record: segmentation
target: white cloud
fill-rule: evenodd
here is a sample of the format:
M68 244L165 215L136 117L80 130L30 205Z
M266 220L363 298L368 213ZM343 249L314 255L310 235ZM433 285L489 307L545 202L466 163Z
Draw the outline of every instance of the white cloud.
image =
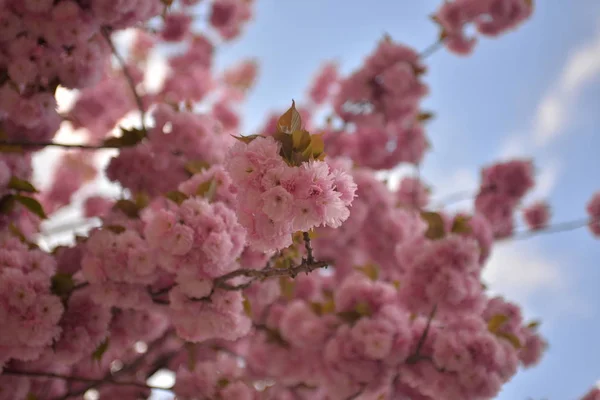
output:
M544 162L542 170L541 168L536 175L536 181L534 189L528 194L524 200L525 203L535 200L541 200L549 197L555 187L561 172L563 168L561 164L558 160L551 160Z
M556 290L563 288L564 282L557 262L546 258L530 243L521 243L514 242L505 244L499 243L495 245L492 255L483 272L483 279L489 286L491 291L505 295L513 299L525 301L532 295L539 291Z
M533 138L536 146L543 146L548 144L562 133L568 121L568 115L572 105L585 87L600 75L600 30L594 39L579 48L569 56L556 83L542 100L538 106L533 129Z

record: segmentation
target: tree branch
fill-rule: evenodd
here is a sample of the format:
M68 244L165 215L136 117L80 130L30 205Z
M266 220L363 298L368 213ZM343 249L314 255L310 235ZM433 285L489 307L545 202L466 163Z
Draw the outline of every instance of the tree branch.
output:
M115 149L122 148L122 145L98 145L76 144L71 144L51 142L36 142L16 141L12 141L0 140L0 146L26 148L51 147L57 147L71 149L89 150L110 149ZM4 151L0 150L0 154Z
M262 280L274 277L289 276L294 278L300 273L304 272L308 274L314 270L327 267L329 263L324 261L316 262L317 261L310 262L303 260L302 264L289 268L278 268L268 267L261 270L247 269L242 269L236 270L216 278L213 282L213 287L210 294L206 296L194 300L203 301L209 301L213 293L218 289L227 290L231 291L244 289L250 286L256 280ZM252 279L242 284L236 285L229 284L228 281L237 277L247 277Z
M141 124L142 130L146 131L145 122L145 111L143 103L141 98L137 92L135 82L131 73L128 68L124 59L117 51L112 41L110 36L111 32L109 27L103 26L100 31L102 35L105 39L109 46L113 54L116 58L121 66L122 70L127 82L130 87L136 103L141 115Z
M59 379L67 381L86 383L95 385L106 384L125 386L134 386L146 389L171 390L170 388L158 387L153 386L138 382L128 381L118 381L110 379L94 379L77 376L70 376L58 374L50 372L42 372L20 371L9 369L4 369L1 374L20 376L25 376L34 378L38 377L54 379Z
M438 40L430 45L422 51L419 54L419 58L424 59L435 53L438 50L442 48L443 40Z
M303 238L307 254L306 261L309 263L314 263L315 261L313 254L313 249L312 249L310 236L308 232L303 232Z
M534 230L529 229L513 233L513 235L505 238L500 239L497 241L518 240L525 239L545 234L565 232L575 230L580 228L585 227L593 223L600 223L600 219L593 219L588 217L588 218L569 221L553 224L547 227L542 229Z
M125 365L122 369L113 374L110 371L104 375L103 379L97 380L88 380L89 385L79 390L71 392L70 391L56 400L65 400L72 397L80 396L89 390L103 385L112 383L114 378L136 370L141 366L148 355L157 348L159 348L172 333L172 330L167 330L162 336L150 343L146 352L142 354L129 364ZM169 388L156 388L154 389L167 390L172 390ZM144 388L152 388L152 387L142 384Z
M422 359L421 353L422 347L423 347L429 332L433 318L434 318L437 310L437 303L433 308L430 314L425 328L423 332L418 341L417 346L413 355L409 356L406 362L409 364L413 364L417 362Z

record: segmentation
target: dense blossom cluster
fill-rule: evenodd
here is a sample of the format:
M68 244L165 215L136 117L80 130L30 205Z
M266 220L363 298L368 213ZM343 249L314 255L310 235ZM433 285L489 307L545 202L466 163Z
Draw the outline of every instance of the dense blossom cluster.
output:
M259 137L248 144L236 143L232 148L226 164L234 183L239 189L238 195L241 200L238 205L238 217L248 232L248 239L252 246L261 250L281 249L290 245L292 241L291 234L297 231L307 231L318 226L339 227L350 215L349 207L354 197L356 186L349 175L342 170L333 169L324 161L313 161L297 166L289 166L280 155L281 145L271 137L263 138Z
M487 36L497 36L518 26L530 17L534 7L534 0L453 0L445 2L434 15L434 19L440 26L442 30L441 36L444 40L445 46L452 52L463 55L471 53L476 43L476 38L467 36L465 30L468 25L473 24L478 33Z
M596 192L590 200L587 205L587 211L591 220L589 224L589 228L594 235L600 237L600 192Z
M346 128L341 131L330 129L324 134L329 155L343 155L351 157L358 165L377 169L388 169L402 162L415 164L421 162L428 145L419 116L420 102L428 92L428 87L422 82L422 76L426 69L419 58L419 54L409 47L394 42L386 37L365 61L362 67L347 77L339 80L333 103L334 108L340 119L344 121ZM333 72L326 69L318 78L328 88L335 82ZM324 96L315 93L313 88L310 96Z
M536 321L526 320L519 306L498 295L490 294L481 279L496 240L512 236L517 211L531 232L546 229L550 218L549 204L541 201L518 208L534 184L533 162L519 159L496 163L483 168L473 211L454 213L432 206L430 187L418 175L403 176L394 190L378 174L402 164L420 165L428 148L424 124L433 115L420 109L427 92L423 54L386 36L356 70L345 77L336 63L325 63L308 87L305 100L282 114L270 113L256 135L240 136L240 106L258 76L258 61L249 58L217 74L213 69L216 43L235 39L252 16L253 0L142 0L113 2L90 0L0 0L0 400L33 400L80 398L93 389L101 400L148 398L152 392L147 380L159 370L171 370L176 380L170 391L180 399L298 400L395 399L484 400L494 398L519 369L537 365L547 346ZM481 34L494 36L520 25L532 12L531 0L456 0L443 2L435 16L447 48L462 55L472 50L476 39L465 36L464 28L473 22ZM84 200L83 215L100 219L101 225L67 245L44 251L35 244L43 217L58 214L84 185L102 174L122 188L118 200L96 193ZM62 122L85 133L83 149L62 154L50 185L39 193L31 183L33 153L52 140ZM174 44L168 53L166 77L151 89L147 86L151 53ZM58 86L78 90L74 105L59 117L54 95ZM111 33L135 26L133 43L126 55L116 53ZM600 191L588 202L586 225L600 237ZM98 169L93 151L108 146L115 152L105 168ZM142 120L133 128L120 127L122 118L135 114ZM208 25L200 33L194 17L202 9ZM325 109L332 111L324 124L315 118ZM599 389L592 389L583 400L600 399ZM119 66L110 64L111 52Z
M482 170L482 180L479 192L475 200L475 209L489 220L493 228L495 236L499 238L510 236L514 229L514 212L522 199L534 185L533 164L530 160L513 160L495 164Z
M56 262L50 255L38 250L30 250L16 238L9 238L4 235L0 240L0 316L2 320L2 328L0 332L0 359L2 363L12 359L28 361L34 360L57 339L61 331L58 323L63 312L63 306L59 298L51 293L51 279L56 269Z
M550 219L550 209L548 204L540 201L532 204L523 210L523 217L525 222L530 229L535 230L539 230L544 228L547 226Z

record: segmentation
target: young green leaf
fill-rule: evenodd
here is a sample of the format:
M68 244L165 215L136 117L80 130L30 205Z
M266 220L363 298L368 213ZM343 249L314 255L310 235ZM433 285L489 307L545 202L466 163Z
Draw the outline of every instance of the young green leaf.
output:
M432 240L442 239L445 235L444 220L440 214L435 212L422 212L420 217L428 223L428 228L424 236Z
M189 198L190 197L181 192L177 191L170 191L172 192L168 192L165 196L170 200L174 202L179 205Z
M277 124L277 128L278 132L287 134L291 134L296 131L302 129L302 122L300 114L295 107L295 102L296 101L292 100L292 105L279 119Z
M95 350L92 354L92 360L100 362L101 361L103 356L106 352L108 348L110 342L109 338L106 338Z
M20 203L31 212L35 214L42 219L46 219L47 217L44 211L42 206L36 199L29 197L17 194L18 195L14 195L14 200Z
M14 176L12 176L9 181L8 186L8 188L16 190L22 192L37 193L38 191L31 183L25 180L23 180Z

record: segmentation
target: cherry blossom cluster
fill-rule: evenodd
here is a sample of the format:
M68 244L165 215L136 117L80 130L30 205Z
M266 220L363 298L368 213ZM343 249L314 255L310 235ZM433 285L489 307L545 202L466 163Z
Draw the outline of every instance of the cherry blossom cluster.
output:
M591 198L587 205L587 211L591 220L589 224L589 228L594 236L600 237L600 192L596 192Z
M135 193L142 192L153 197L176 189L179 184L190 177L189 163L202 162L210 165L220 163L224 161L228 148L234 140L230 136L220 133L218 122L209 115L200 115L187 111L177 111L166 105L160 105L154 112L155 126L148 131L148 138L142 143L134 147L122 149L119 154L111 160L106 170L107 176L112 180Z
M516 28L531 16L534 8L534 0L453 0L444 2L436 12L433 17L442 29L441 38L448 49L457 54L466 55L471 53L477 42L476 38L467 36L465 30L468 25L473 24L478 33L487 36L497 36L505 32Z
M378 175L403 163L419 165L429 147L424 124L434 115L420 108L429 89L424 82L425 54L385 37L355 71L345 76L336 62L325 63L307 87L306 100L282 113L270 112L254 136L241 131L240 107L258 76L258 62L250 57L222 71L214 71L216 44L237 39L252 16L253 0L168 0L102 1L0 0L0 301L0 399L35 400L81 398L94 389L101 399L135 399L151 397L149 378L162 369L174 372L173 394L182 399L304 400L389 399L492 399L520 369L537 365L547 347L537 320L527 320L519 306L488 291L481 277L496 240L512 237L518 212L532 234L549 228L550 206L542 200L519 207L535 181L532 161L517 159L484 167L473 213L454 213L432 206L433 191L418 174L403 177L394 190ZM474 22L480 34L494 36L520 25L532 12L531 0L456 0L443 3L434 18L442 28L441 39L451 52L470 53L476 41L464 35L465 26ZM77 190L102 174L123 188L118 200L96 193L84 201L83 214L102 223L69 245L43 250L36 246L42 218L70 205ZM51 141L62 122L88 134L82 150L67 152L60 159L50 186L39 193L31 183L33 153ZM146 86L152 54L170 45L165 79L151 90ZM73 108L58 116L54 94L58 86L79 90ZM585 224L600 237L600 191L589 200ZM117 53L110 34L135 26L133 43L125 55ZM99 169L92 151L108 146L116 151L106 167ZM119 126L132 111L141 119L133 128ZM197 12L206 16L207 26L198 30ZM594 388L582 399L597 400L600 392ZM325 110L331 111L324 122L316 119ZM112 52L118 67L108 61Z
M313 87L309 93L314 102L318 103L333 90L334 96L332 103L337 117L343 121L345 128L340 131L332 128L326 131L325 139L329 155L343 155L351 157L359 165L376 169L388 169L402 162L415 164L420 162L429 145L425 137L420 110L420 102L428 92L428 87L422 82L422 76L426 69L416 51L404 45L396 43L387 37L380 41L373 54L366 58L361 68L346 77L337 77L333 66L326 66L316 78L314 84L322 85L323 94L318 94Z
M144 21L160 13L164 7L160 0L135 0L116 6L110 3L67 0L57 2L51 1L29 1L9 0L3 2L0 21L0 117L8 138L15 140L27 140L33 142L44 142L52 138L60 125L61 119L57 113L54 92L58 85L70 88L81 88L93 85L101 79L105 71L111 50L103 35L103 31L123 29Z
M36 359L62 333L58 323L64 311L60 298L51 293L51 279L56 269L56 261L51 255L36 249L30 249L18 239L4 234L0 238L0 315L3 327L0 333L0 365L11 359L27 361Z
M534 175L533 164L531 160L516 159L504 162L500 162L482 169L480 190L475 199L475 209L489 220L492 226L495 236L499 238L510 236L514 229L514 215L516 208L523 198L534 185ZM546 217L542 215L542 221Z
M243 357L254 379L271 379L287 388L305 387L305 398L345 399L357 395L387 398L465 398L474 399L493 398L501 388L517 371L519 365L530 366L538 362L545 345L537 332L535 323L525 324L518 308L499 297L486 299L482 295L479 312L459 314L446 313L447 317L438 319L435 313L411 314L402 299L402 288L383 281L375 280L362 273L353 273L342 278L318 276L303 277L279 286L284 297L273 302L264 310L252 315L257 321L254 331L235 348ZM273 387L282 394L285 389Z
M259 250L279 250L292 244L292 233L299 231L307 231L319 226L338 228L350 215L349 207L354 199L356 186L349 174L342 169L332 168L328 163L317 159L305 160L298 165L293 163L294 149L286 149L286 139L300 145L300 140L307 140L309 144L307 150L311 150L312 140L306 131L303 139L294 139L302 135L302 131L294 130L288 133L280 133L281 140L270 137L256 137L247 144L242 141L233 145L225 163L234 183L239 188L237 210L239 219L248 232L248 240L251 246ZM300 120L300 115L293 106L288 112L294 112ZM285 159L287 150L293 152L287 156L292 158Z
M0 229L4 230L12 223L17 225L22 232L28 236L37 230L37 216L25 211L22 207L10 200L12 194L18 193L19 183L26 182L30 179L32 172L31 154L0 153L0 201L3 211L0 215Z

